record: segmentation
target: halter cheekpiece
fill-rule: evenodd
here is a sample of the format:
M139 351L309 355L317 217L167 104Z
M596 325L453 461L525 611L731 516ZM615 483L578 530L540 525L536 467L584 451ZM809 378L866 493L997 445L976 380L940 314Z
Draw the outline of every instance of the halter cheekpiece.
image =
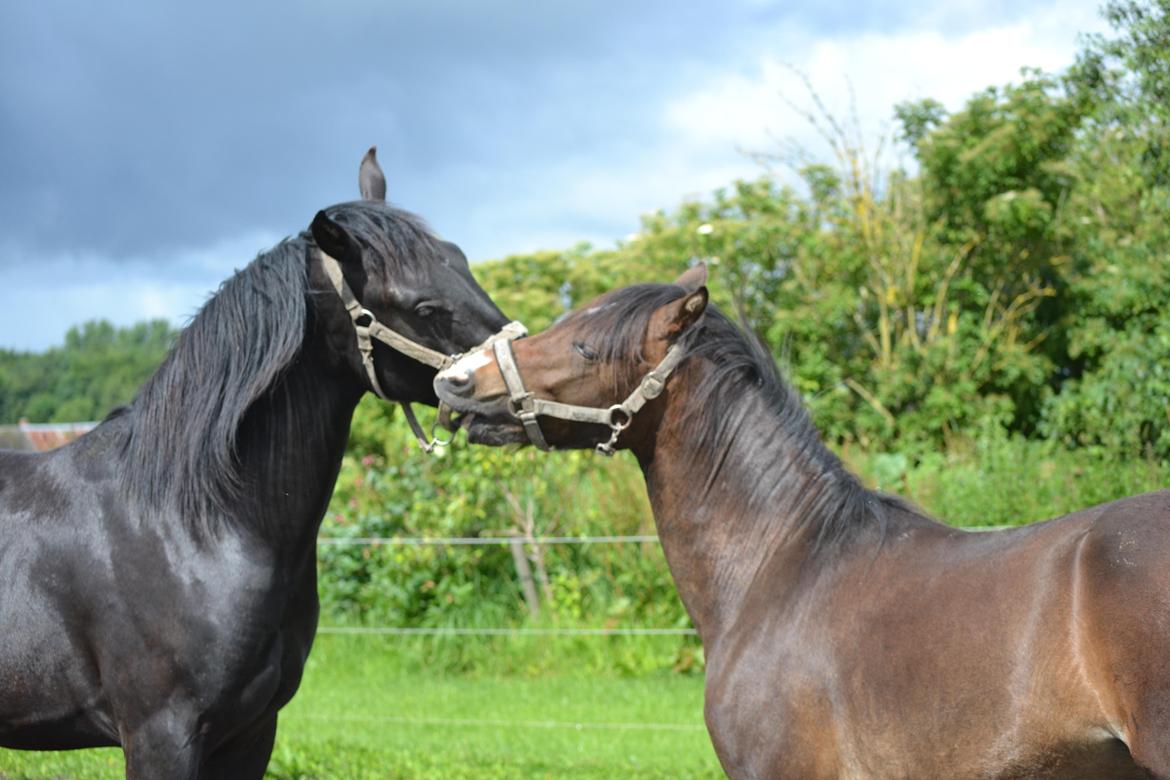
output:
M454 364L462 355L482 350L501 342L506 342L527 335L526 327L518 321L510 322L486 340L466 353L447 355L425 346L397 332L378 321L375 315L358 301L345 280L340 263L322 250L318 249L323 267L335 290L342 301L353 323L358 346L371 388L382 399L391 400L382 389L374 367L373 343L375 339L412 359L441 371ZM449 406L441 402L430 436L424 432L409 402L399 401L414 434L425 452L432 452L436 447L448 444L450 440L441 440L434 436L435 426L449 418L451 411Z
M661 361L643 377L640 383L622 402L605 408L574 405L538 398L525 389L511 346L511 339L503 338L491 344L500 371L509 394L510 412L520 420L532 444L544 451L552 450L540 428L538 417L545 416L572 421L598 424L608 426L612 432L609 439L596 445L597 451L608 456L613 455L619 437L632 421L634 415L649 401L659 396L665 387L666 380L686 355L678 343L671 346Z

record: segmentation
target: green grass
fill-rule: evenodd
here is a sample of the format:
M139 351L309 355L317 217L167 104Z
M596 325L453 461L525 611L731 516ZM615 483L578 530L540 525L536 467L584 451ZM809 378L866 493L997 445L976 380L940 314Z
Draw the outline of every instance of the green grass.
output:
M702 678L665 672L637 676L557 674L536 677L450 676L407 670L400 661L400 639L320 636L309 662L301 692L282 713L277 743L268 775L273 780L424 778L483 778L722 778L702 721ZM115 749L47 754L0 751L0 775L11 780L100 780L123 777L121 753Z

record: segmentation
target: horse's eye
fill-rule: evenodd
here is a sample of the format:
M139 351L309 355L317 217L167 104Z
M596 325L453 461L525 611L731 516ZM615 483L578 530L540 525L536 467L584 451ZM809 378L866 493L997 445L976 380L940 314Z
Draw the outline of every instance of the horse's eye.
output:
M424 319L432 316L439 310L436 306L426 303L421 303L415 307L414 311L417 316Z
M573 348L582 358L591 363L597 359L597 353L587 345L582 342L576 341L573 344Z

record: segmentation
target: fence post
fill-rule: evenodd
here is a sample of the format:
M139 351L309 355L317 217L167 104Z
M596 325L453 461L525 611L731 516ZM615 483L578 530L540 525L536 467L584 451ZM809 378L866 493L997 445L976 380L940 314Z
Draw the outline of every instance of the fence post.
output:
M520 538L513 538L509 544L513 559L520 581L525 600L530 613L534 617L538 617L540 612L539 601L528 559L523 547L524 541Z
M531 546L532 553L530 559L536 568L536 578L539 583L545 600L551 603L553 599L552 591L544 563L544 554L543 546L537 543L534 537L534 503L531 495L527 502L524 517L524 534L527 541Z

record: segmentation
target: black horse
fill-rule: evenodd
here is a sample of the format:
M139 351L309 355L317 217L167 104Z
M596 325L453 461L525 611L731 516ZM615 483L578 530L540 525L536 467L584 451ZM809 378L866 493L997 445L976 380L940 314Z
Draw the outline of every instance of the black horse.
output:
M128 779L261 778L270 757L279 710L298 688L317 625L315 539L337 476L355 404L375 385L387 399L435 404L432 369L380 344L372 352L373 375L368 374L353 327L373 319L424 346L449 355L479 344L507 321L473 278L461 250L435 237L419 218L383 203L384 182L371 151L363 162L361 200L319 211L309 230L274 247L227 280L180 335L173 349L130 406L113 413L90 434L45 455L0 452L0 746L22 749L65 749L121 745ZM329 276L323 252L336 260L359 307L351 315Z

